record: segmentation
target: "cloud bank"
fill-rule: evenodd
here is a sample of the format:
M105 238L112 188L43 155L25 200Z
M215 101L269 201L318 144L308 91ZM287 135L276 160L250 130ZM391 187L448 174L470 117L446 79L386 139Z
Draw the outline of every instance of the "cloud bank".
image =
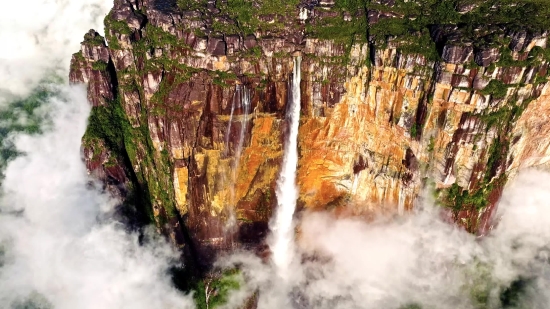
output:
M397 218L383 218L369 223L355 219L337 219L326 213L310 213L303 216L300 229L299 248L300 263L294 263L292 283L284 288L272 266L246 253L231 256L219 262L220 267L240 267L246 282L243 289L233 294L228 308L236 308L259 291L258 307L265 309L288 308L517 308L549 308L550 302L550 173L533 170L522 172L505 191L498 210L499 225L488 237L478 238L441 220L437 209L427 203L423 209Z
M113 0L90 0L82 1L60 0L28 0L26 1L9 1L9 4L3 5L0 11L0 41L3 45L0 49L0 106L6 104L15 97L27 96L40 81L54 74L65 77L68 73L71 54L79 50L79 44L82 40L83 36L91 27L102 33L103 31L103 19L113 4Z
M6 170L0 202L0 243L4 251L0 273L0 307L5 308L27 301L44 302L56 308L192 308L192 300L174 288L167 273L167 269L179 256L160 238L140 246L137 234L127 233L122 225L112 222L103 222L98 219L102 213L109 212L116 202L89 185L90 180L81 159L80 148L80 139L85 129L89 109L84 88L60 86L56 95L48 101L48 110L51 121L45 125L44 133L40 135L18 135L14 140L17 149L24 153L9 164Z
M3 144L12 143L15 149L23 154L8 163L0 189L0 308L84 308L193 308L192 299L174 288L167 270L180 257L163 239L150 235L151 241L142 243L136 234L128 233L123 226L106 216L117 202L96 189L88 175L81 158L80 142L90 109L83 86L71 87L67 85L70 55L78 50L83 36L90 28L103 32L103 19L112 5L112 0L34 0L11 2L0 9L0 107ZM39 106L31 105L20 106L27 96L42 93L36 101ZM38 118L41 134L25 132L28 125L36 125ZM30 106L34 120L30 121L24 109Z

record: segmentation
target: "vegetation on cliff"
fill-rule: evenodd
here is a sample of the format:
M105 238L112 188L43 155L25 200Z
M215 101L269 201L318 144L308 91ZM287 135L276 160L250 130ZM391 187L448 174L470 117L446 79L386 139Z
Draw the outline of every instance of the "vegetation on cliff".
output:
M420 188L420 177L429 177L430 168L444 166L443 176L455 180L440 186L439 199L470 232L477 233L484 212L495 203L507 178L508 155L514 139L511 129L531 101L536 99L547 80L548 49L537 40L550 26L550 22L524 22L520 14L548 13L542 1L522 1L513 6L511 1L385 1L345 0L327 4L323 2L227 0L214 4L204 1L180 0L167 10L121 2L105 19L107 47L99 36L87 35L82 51L74 55L72 71L81 72L80 80L97 78L94 95L112 91L113 95L94 105L83 144L96 166L108 171L121 164L128 178L124 180L135 200L140 200L147 218L196 260L190 263L204 264L200 271L208 270L214 254L239 242L257 244L264 236L275 200L271 196L280 161L282 135L292 53L301 51L304 61L302 128L306 134L299 146L302 157L312 162L301 163L307 178L302 183L306 189L300 199L300 207L336 209L351 202L397 204L407 210ZM237 84L251 90L251 114L246 116L237 94ZM208 294L206 281L195 287L197 301L212 307L218 298L202 299ZM229 238L224 225L230 215L233 210L238 227ZM474 167L468 176L460 175L458 155ZM234 157L235 139L243 140L242 158ZM519 41L530 42L517 47Z
M470 43L476 48L486 48L492 46L501 46L506 35L511 31L527 31L531 33L538 33L550 29L550 23L545 16L550 15L550 9L545 1L537 0L516 1L476 0L456 0L452 1L430 0L406 1L399 0L395 1L344 1L346 10L356 11L360 8L366 8L376 19L369 19L368 34L371 41L376 43L378 47L383 47L389 39L397 44L399 50L405 53L421 54L432 60L437 60L441 54L440 36L439 32L451 34L457 39L458 44ZM526 16L534 17L526 20Z

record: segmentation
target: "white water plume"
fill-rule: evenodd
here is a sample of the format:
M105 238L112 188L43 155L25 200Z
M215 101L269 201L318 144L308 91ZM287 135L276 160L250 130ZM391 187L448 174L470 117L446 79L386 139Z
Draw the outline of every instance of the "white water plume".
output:
M277 270L277 274L284 280L288 279L291 264L294 258L294 230L293 217L295 210L298 197L298 189L296 185L296 172L298 161L298 152L297 148L301 97L300 89L301 75L301 57L299 56L294 58L294 65L291 89L291 98L287 113L290 125L288 136L285 144L282 167L277 184L276 192L278 204L275 216L270 223L271 233L269 243L272 254L272 260Z

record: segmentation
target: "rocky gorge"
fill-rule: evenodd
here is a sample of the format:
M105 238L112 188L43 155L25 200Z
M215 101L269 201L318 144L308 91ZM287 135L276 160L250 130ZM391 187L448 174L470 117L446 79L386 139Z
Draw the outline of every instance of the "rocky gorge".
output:
M289 124L285 119L296 55L301 57L301 112L298 136L297 210L327 210L342 216L373 216L378 213L401 214L414 208L418 196L426 190L432 192L446 217L473 234L484 235L492 228L494 209L504 186L521 168L547 166L550 156L547 115L550 108L548 27L543 20L547 8L536 1L441 1L429 0L315 1L115 0L113 10L105 17L105 38L92 29L84 37L80 51L72 56L70 77L71 83L87 83L88 97L93 109L82 143L87 170L105 183L108 190L119 197L138 225L151 222L179 248L200 273L207 271L219 253L240 247L265 253L264 239L277 203L275 190ZM524 14L533 14L532 21L523 21Z

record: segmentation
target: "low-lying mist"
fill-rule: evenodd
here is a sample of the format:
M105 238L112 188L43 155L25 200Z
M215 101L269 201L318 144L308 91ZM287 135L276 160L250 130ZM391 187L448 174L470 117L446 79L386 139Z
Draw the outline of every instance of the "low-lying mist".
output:
M149 241L145 242L136 234L128 232L124 226L110 218L113 208L118 202L102 192L88 175L82 160L80 146L90 109L83 86L68 86L69 57L79 49L79 42L91 27L103 33L103 19L113 4L113 0L30 0L26 1L12 1L0 9L0 39L3 43L0 52L0 295L0 308L71 308L193 308L192 299L174 288L168 268L179 262L179 255L155 231L145 232Z
M43 108L48 121L43 122L42 134L34 135L20 134L13 138L14 145L22 154L10 162L5 172L0 201L0 243L2 251L0 274L0 307L4 308L32 306L39 308L191 308L192 300L175 289L167 272L169 266L176 262L179 256L161 237L154 237L155 230L150 233L152 240L140 245L137 234L126 232L125 228L108 217L117 202L99 190L91 181L81 160L80 145L90 108L83 87L59 86Z
M220 267L237 267L241 269L245 287L231 296L230 300L237 304L257 293L259 308L510 308L550 308L550 302L550 188L550 174L541 171L529 170L521 173L504 192L497 215L498 225L487 237L477 238L461 229L442 220L438 207L429 202L418 205L417 210L401 217L382 218L369 223L355 219L337 219L327 213L309 213L304 215L301 223L298 251L299 261L294 261L290 286L283 286L272 267L266 265L258 258L245 253L230 256L218 262Z

